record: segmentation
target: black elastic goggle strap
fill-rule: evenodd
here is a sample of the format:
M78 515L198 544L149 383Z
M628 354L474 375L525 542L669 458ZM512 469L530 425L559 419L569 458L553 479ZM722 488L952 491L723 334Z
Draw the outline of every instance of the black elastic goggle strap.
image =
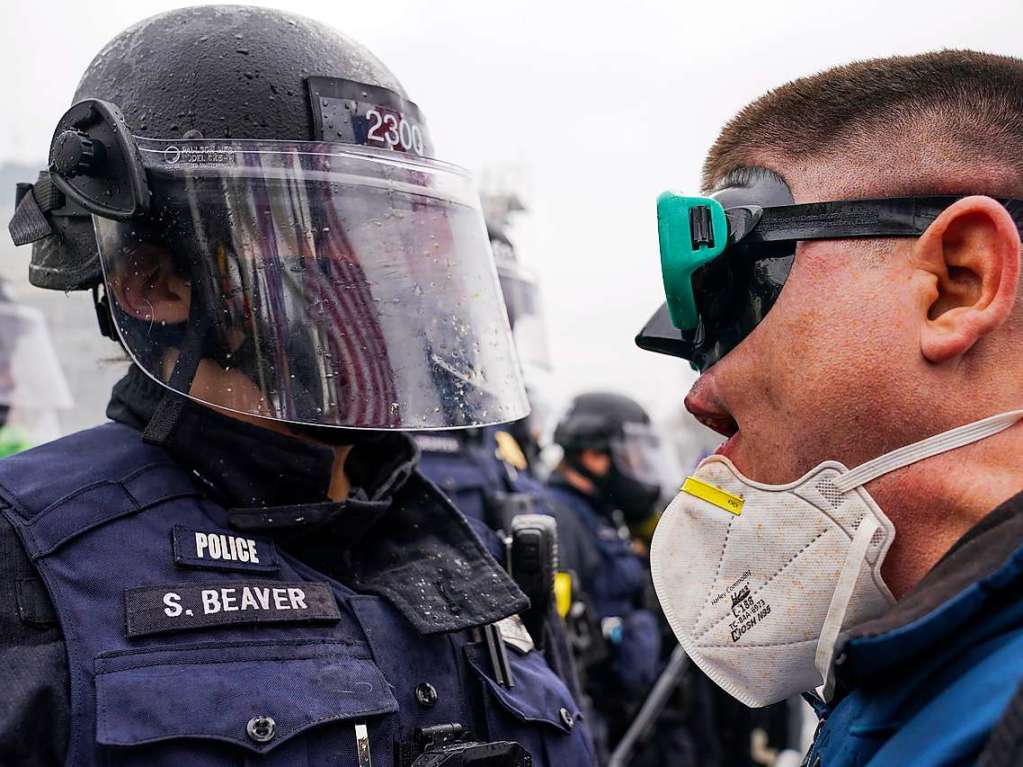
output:
M900 237L919 237L943 211L964 196L960 195L853 200L801 204L759 209L759 219L733 242L745 244L770 243L807 240ZM997 200L1010 214L1018 226L1023 226L1023 200L1007 198ZM730 223L736 222L735 214L738 209L726 209ZM757 206L740 206L739 210L751 210Z

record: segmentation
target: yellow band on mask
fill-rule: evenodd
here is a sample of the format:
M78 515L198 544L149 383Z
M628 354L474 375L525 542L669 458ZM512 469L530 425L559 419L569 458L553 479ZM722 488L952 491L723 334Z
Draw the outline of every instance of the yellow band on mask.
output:
M741 515L745 499L691 476L686 478L681 490L737 516Z

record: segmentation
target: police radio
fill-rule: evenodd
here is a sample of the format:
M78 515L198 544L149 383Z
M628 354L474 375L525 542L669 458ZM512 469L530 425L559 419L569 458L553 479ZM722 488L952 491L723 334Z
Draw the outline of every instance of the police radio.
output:
M544 632L543 627L554 602L554 584L558 563L557 522L553 517L540 514L521 514L511 519L509 572L520 588L530 598L530 607L521 616L538 649L542 649Z
M509 533L512 529L513 520L519 516L534 514L536 510L534 498L527 493L494 491L486 494L485 499L485 512L488 517L487 521L492 529Z

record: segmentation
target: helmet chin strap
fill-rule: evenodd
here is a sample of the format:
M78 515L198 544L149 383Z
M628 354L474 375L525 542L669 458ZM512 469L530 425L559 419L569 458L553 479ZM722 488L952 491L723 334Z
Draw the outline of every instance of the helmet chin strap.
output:
M197 305L202 302L193 302L189 312L188 328L185 333L184 340L164 393L143 433L143 439L146 443L163 446L177 426L187 401L188 397L177 392L189 392L198 371L212 326L205 312Z

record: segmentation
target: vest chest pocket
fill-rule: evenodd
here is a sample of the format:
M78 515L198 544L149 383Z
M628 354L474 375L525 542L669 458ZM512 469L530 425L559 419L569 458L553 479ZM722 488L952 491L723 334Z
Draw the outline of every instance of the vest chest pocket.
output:
M552 672L540 652L534 650L524 653L506 646L514 683L510 689L492 679L488 657L480 643L465 645L465 654L471 668L480 679L489 702L486 708L490 740L518 740L533 756L534 764L555 767L590 767L596 763L586 729L583 725L581 712L565 686Z
M226 767L230 766L315 767L357 765L356 724L365 723L372 755L385 765L390 758L393 723L385 715L399 708L383 676L362 649L337 642L289 642L228 643L100 656L96 661L96 740L109 767Z

